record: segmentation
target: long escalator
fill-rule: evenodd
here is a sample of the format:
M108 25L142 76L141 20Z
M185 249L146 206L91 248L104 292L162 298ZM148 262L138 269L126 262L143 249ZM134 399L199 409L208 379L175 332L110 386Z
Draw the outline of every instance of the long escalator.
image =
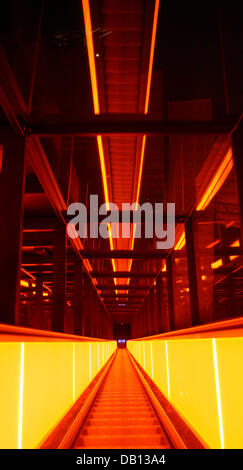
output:
M165 432L148 396L136 371L129 358L127 351L120 348L103 383L78 434L73 443L72 448L150 448L157 448L168 449L172 447L168 437Z

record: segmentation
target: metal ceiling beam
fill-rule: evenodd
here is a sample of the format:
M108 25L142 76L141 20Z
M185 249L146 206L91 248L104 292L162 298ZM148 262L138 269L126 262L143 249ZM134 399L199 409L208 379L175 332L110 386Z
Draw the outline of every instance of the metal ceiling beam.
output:
M118 303L112 302L108 303L107 301L106 306L110 308L115 307L113 308L122 311L126 309L134 309L139 308L142 304L142 302L138 303L133 302L135 303L129 305L124 303L124 305L118 305Z
M147 116L140 117L136 114L132 115L118 115L111 117L97 116L91 120L78 123L59 123L46 125L44 124L34 124L27 126L29 135L41 137L49 137L57 135L74 136L80 137L85 136L92 136L117 134L156 135L164 136L179 135L191 136L200 135L227 135L232 131L237 121L236 117L227 119L229 120L219 121L174 121L152 120Z
M130 304L123 302L122 301L119 305L117 302L109 302L111 303L107 302L106 305L111 308L113 306L117 309L122 310L126 309L130 309L139 308L142 304L143 302L134 302ZM123 304L125 305L122 305Z
M142 294L117 294L119 295L114 294L108 295L110 294L102 294L102 298L107 299L118 299L118 301L126 299L139 299L144 298L144 295Z
M151 217L151 222L155 223L160 223L169 222L171 216L167 216L166 203L163 208L164 210L160 214L156 214L156 220L155 217L155 211L152 209L150 213L148 209L146 211L146 216L144 210L140 212L141 211L125 210L120 210L118 215L121 222L124 220L125 222L130 221L130 223L145 224L146 220L147 214ZM172 222L179 223L185 223L189 215L183 214L175 214L175 220L173 216ZM97 222L102 223L106 217L112 213L112 211L107 211L107 215L103 215L97 214ZM87 219L81 220L81 222L85 223L90 224L90 222L94 223L94 221L91 217L89 210L87 210ZM63 217L67 222L73 218L73 215L69 216L66 211L62 212ZM137 220L136 215L140 215ZM137 214L138 211L141 214Z
M168 256L169 252L166 250L161 251L159 250L136 251L134 250L116 250L110 251L91 250L87 251L81 252L82 258L97 259L157 259L161 260L166 258Z
M131 291L138 290L136 291L148 290L152 287L150 286L145 286L147 285L142 286L138 286L122 285L107 286L99 285L99 284L95 287L99 290L104 290L102 291L109 290L122 290Z
M108 251L90 250L81 252L82 258L97 259L158 259L156 260L166 259L170 252L166 250L161 251L157 250L138 251L132 250L118 250ZM198 254L207 256L224 256L243 255L243 249L239 247L214 247L213 251L212 249L197 250ZM174 250L175 258L185 257L185 254L180 250Z
M40 231L47 232L53 232L56 224L56 218L52 217L24 217L23 230L23 232L27 232L25 233L31 232L35 233L36 232L42 232Z
M100 272L94 271L90 273L93 278L136 278L140 279L147 278L152 278L156 277L157 273L155 272L147 272L142 273L125 271L119 271L113 272L115 271L109 272Z

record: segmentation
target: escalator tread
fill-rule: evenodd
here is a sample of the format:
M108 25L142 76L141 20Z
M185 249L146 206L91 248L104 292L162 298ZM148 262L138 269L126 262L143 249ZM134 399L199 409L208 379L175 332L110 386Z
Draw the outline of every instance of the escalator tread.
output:
M86 448L131 448L135 449L156 448L168 449L171 448L171 444L161 424L138 376L131 362L125 349L120 349L117 353L116 357L81 428L73 444L73 448L77 449Z

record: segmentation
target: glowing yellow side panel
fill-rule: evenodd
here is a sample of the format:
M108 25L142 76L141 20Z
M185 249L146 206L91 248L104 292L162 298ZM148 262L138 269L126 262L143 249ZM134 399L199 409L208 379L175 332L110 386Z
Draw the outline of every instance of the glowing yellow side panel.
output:
M167 375L166 360L166 356L165 341L161 341L157 340L158 341L152 341L153 367L153 380L155 383L166 397L168 400L168 388Z
M18 448L18 428L19 406L20 370L21 348L21 343L7 342L5 343L0 343L0 375L1 379L0 400L0 448Z
M94 378L98 371L98 343L91 343L91 380Z
M34 448L59 421L71 407L114 351L116 347L116 342L73 342L69 341L51 342L20 342L0 342L0 371L1 377L0 400L0 448Z
M77 399L85 389L88 385L90 381L90 343L86 342L80 343L75 342L75 399Z
M140 364L145 370L166 397L183 417L211 448L220 448L222 445L222 426L220 427L220 406L216 386L216 377L215 364L213 352L213 339L177 339L141 341L132 341L128 342L128 348ZM222 368L224 361L222 358Z
M202 437L211 448L221 448L218 419L218 412L213 358L212 339L184 339L180 340L171 340L167 341L168 351L168 359L170 371L170 401L177 409Z
M56 342L36 343L25 343L24 379L22 441L22 448L33 448L38 444L42 436L46 434L52 426L54 426L73 404L73 352L72 343Z
M219 380L221 400L222 410L222 416L224 439L225 448L242 448L243 446L243 392L243 376L242 372L243 366L243 338L219 338L215 340L217 353L218 362Z

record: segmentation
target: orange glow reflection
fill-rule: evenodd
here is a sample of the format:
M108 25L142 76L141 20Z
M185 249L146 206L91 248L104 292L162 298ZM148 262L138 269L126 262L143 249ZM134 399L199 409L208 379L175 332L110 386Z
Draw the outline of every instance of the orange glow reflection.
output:
M196 208L197 211L204 210L210 203L225 181L230 172L233 167L233 160L232 149L230 148L224 158L218 169L215 174L206 190L203 195Z
M175 246L174 249L177 250L181 250L185 245L186 240L185 239L185 232L183 232L179 240Z

